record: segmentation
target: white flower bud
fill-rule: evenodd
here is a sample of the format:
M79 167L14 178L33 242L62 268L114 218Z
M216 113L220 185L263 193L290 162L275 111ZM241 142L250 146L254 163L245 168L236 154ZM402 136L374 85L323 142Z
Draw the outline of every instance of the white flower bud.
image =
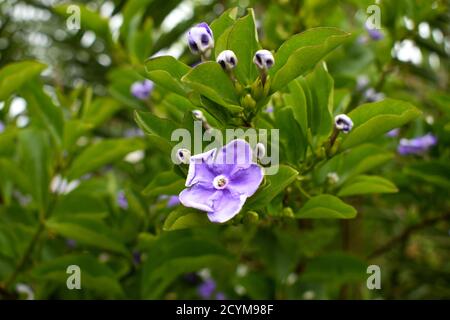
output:
M275 62L274 58L271 52L267 50L258 50L255 54L253 60L253 61L257 66L260 70L267 70L273 66Z
M200 110L194 110L193 109L192 114L194 118L194 119L202 121L206 120L205 119L205 118L202 111Z
M266 152L266 149L263 143L257 143L257 144L255 148L255 152L257 159L260 159L264 157Z
M218 56L216 60L221 66L224 70L230 71L231 70L237 66L238 60L234 52L230 50L223 50Z
M185 164L189 164L191 155L190 151L184 148L178 149L176 155L179 162Z
M351 118L344 114L340 114L335 117L335 125L336 129L341 131L345 133L347 133L351 131L353 126L353 122L352 122Z

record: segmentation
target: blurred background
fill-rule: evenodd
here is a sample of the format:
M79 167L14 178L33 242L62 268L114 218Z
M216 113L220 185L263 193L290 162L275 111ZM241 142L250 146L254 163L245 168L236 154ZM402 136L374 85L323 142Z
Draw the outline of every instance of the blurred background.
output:
M82 115L94 125L81 134L66 138L68 147L49 164L48 197L55 215L76 215L81 221L82 229L67 231L59 225L59 232L44 231L32 252L22 261L39 218L37 201L8 183L10 165L0 162L0 207L0 290L3 298L40 298L233 299L433 299L450 298L450 242L449 205L450 169L449 157L450 123L449 63L450 45L450 3L446 1L354 1L350 0L258 1L181 1L165 0L81 1L77 3L53 0L3 0L0 4L0 69L13 62L35 60L45 64L41 78L43 92L54 105L61 107L73 130L83 130L77 121L86 105L93 106L91 114ZM313 27L332 26L351 33L351 39L326 58L328 70L334 79L334 109L351 110L361 104L389 97L409 101L423 112L421 117L379 139L375 149L367 149L366 165L378 174L393 180L400 191L394 194L351 197L347 200L358 209L357 218L347 221L294 221L283 217L266 219L257 225L238 224L160 234L164 218L177 203L169 191L164 198L157 191L143 196L142 191L157 174L172 167L170 163L154 146L124 148L111 144L117 154L112 162L102 162L100 155L92 155L91 161L99 160L94 174L80 168L78 180L65 180L61 167L88 145L100 139L133 138L136 144L143 143L142 133L133 121L133 110L150 110L158 115L180 120L183 115L168 91L153 87L147 99L138 99L130 89L134 82L145 80L144 60L150 56L169 54L192 66L199 59L191 54L186 44L186 31L201 21L209 23L233 6L243 15L247 7L254 7L261 47L274 51L290 36ZM15 150L15 144L36 144L27 138L16 139L15 134L33 125L34 112L28 94L19 92L0 99L0 158L17 160L25 174L33 165L23 161L27 157L36 161L42 154L25 155ZM66 277L64 266L82 261L87 279L84 291L69 290L58 280ZM381 266L382 285L380 290L367 290L365 269L371 264ZM369 15L367 8L375 3L380 9L381 29L369 30L365 25ZM404 149L406 139L414 139L428 134L436 141L418 150ZM206 257L194 252L198 259L171 255L174 250L182 251L193 246L210 253ZM72 3L78 6L81 16L79 29L69 30ZM106 239L93 240L90 232L104 234ZM109 238L120 239L120 246L107 242ZM219 259L209 259L225 250ZM206 245L205 238L218 240Z

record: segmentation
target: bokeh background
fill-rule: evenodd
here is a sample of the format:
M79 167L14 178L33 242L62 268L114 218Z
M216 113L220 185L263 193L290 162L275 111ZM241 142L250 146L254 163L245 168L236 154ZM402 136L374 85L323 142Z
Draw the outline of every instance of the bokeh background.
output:
M347 0L261 1L180 1L166 0L80 1L81 29L67 29L67 6L75 3L53 0L5 0L0 3L0 69L16 61L35 60L45 64L40 80L42 91L26 79L24 89L1 98L0 111L0 296L4 298L69 299L77 298L186 299L433 299L450 298L449 150L450 114L449 67L450 42L449 1L379 1L382 29L374 31L366 29L367 8L376 2ZM351 33L351 39L326 58L327 67L334 80L334 104L349 111L364 102L376 101L388 97L409 101L422 111L422 115L411 123L377 140L377 153L368 152L367 159L376 173L393 181L399 189L398 193L349 198L349 202L358 209L357 218L350 220L294 220L281 216L262 219L256 224L236 223L231 225L167 232L161 231L165 218L177 203L169 191L162 197L155 182L146 194L141 193L158 173L170 169L172 164L154 145L148 144L133 119L133 110L150 110L160 116L179 119L184 115L175 105L168 92L158 87L153 88L148 99L141 100L132 95L131 85L145 78L144 59L154 55L170 54L191 66L199 60L186 47L186 31L200 21L210 22L233 6L243 15L247 7L254 7L261 46L274 51L290 36L313 27L332 26ZM45 128L33 106L33 89L45 101L63 109L66 128L80 133L63 137L65 148L59 152L49 146L37 148L43 143L34 127ZM79 167L80 180L66 179L64 167L92 143L109 139L102 153L86 155ZM55 222L39 232L40 203L45 203L54 216L73 217L62 227ZM83 290L67 290L65 268L71 264L81 264ZM380 265L382 277L381 290L367 290L365 269L371 264ZM436 142L407 152L399 147L401 139L412 139L430 134ZM27 189L27 182L17 182L11 175L29 180L33 185ZM43 173L35 168L41 165L47 169Z

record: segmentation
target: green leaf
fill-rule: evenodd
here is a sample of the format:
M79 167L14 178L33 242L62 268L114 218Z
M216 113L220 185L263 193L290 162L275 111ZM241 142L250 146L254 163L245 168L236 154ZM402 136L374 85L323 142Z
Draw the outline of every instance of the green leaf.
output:
M63 219L59 218L53 218L46 221L46 227L51 230L64 237L78 241L86 245L126 255L128 254L126 247L117 238L104 223L91 219L76 217L68 217Z
M390 152L386 152L386 149L372 144L363 144L349 150L347 150L335 156L329 160L316 172L318 179L317 183L324 183L328 173L335 172L338 174L339 178L338 184L344 183L349 179L359 174L365 173L378 167L391 160L395 156Z
M294 118L299 124L303 134L305 136L307 135L308 123L308 114L307 107L308 109L305 93L299 80L293 80L289 85L289 94L285 95L286 104L292 106Z
M186 65L178 60L171 56L161 56L159 57L151 58L146 61L145 65L148 76L152 81L164 88L168 90L184 96L186 95L186 91L183 86L180 79L192 69Z
M180 193L184 189L185 185L185 180L183 179L173 171L164 172L157 174L154 178L143 191L144 195L154 196L159 195L176 195Z
M232 105L239 105L238 97L232 81L222 69L218 63L209 61L201 63L194 68L181 79L183 81L195 90L209 99L223 106Z
M260 48L256 29L254 13L252 9L248 9L248 14L241 18L237 19L233 26L221 35L217 40L215 53L216 57L224 50L232 50L238 58L238 63L234 71L237 79L244 84L251 84L257 78L257 69L253 62L254 55Z
M22 87L22 85L28 82L32 79L39 75L46 67L46 65L35 61L22 61L9 64L0 69L0 101L5 100L13 93Z
M354 146L373 139L378 136L391 130L400 127L420 115L422 113L415 107L407 102L391 99L387 99L377 102L364 104L351 111L348 115L352 120L354 124L353 130L343 139L341 149L347 149Z
M180 206L169 214L164 223L163 229L166 231L171 231L180 229L200 227L210 226L211 222L209 221L205 212L201 212L194 209Z
M238 11L237 7L233 8L231 8L227 10L219 17L213 21L210 25L210 27L213 33L213 35L216 40L220 38L220 37L225 31L227 29L233 25L236 19ZM213 54L214 57L217 57L217 54ZM212 49L216 51L216 48Z
M64 124L62 109L54 105L52 100L43 90L42 85L35 81L27 83L23 88L22 93L23 97L28 101L28 109L32 118L32 121L37 120L42 128L48 130L51 135L57 144L57 145L61 145L63 136Z
M149 112L135 111L135 120L138 125L146 134L158 136L170 142L171 140L172 133L176 130L180 128L180 125L176 123L171 120L157 117L153 113Z
M378 193L394 193L399 191L394 184L390 181L384 178L377 176L359 175L349 181L342 187L338 193L338 196L349 196L365 194Z
M118 101L108 97L101 97L96 99L90 104L88 108L84 109L83 112L82 120L87 123L94 127L98 127L109 119L117 112L122 109L122 105Z
M265 175L265 185L261 187L254 195L247 200L246 207L253 209L259 209L264 207L268 205L271 201L274 198L295 180L298 175L297 171L291 167L286 165L280 165L276 174L272 175Z
M336 219L345 219L354 218L357 212L353 207L345 203L337 197L331 195L323 194L324 195L319 195L309 199L306 203L301 209L295 216L296 218L315 219L329 218Z
M329 53L341 44L348 38L349 34L335 28L312 28L302 33L295 35L283 43L280 47L275 56L275 64L269 73L272 79L271 90L273 92L281 89L299 76L304 74L311 69L322 59Z
M30 181L29 177L18 164L10 159L6 158L0 158L0 175L2 178L2 180L7 180L11 181L17 185L25 194L31 194L34 188Z
M289 107L286 107L276 112L276 123L280 130L280 139L283 146L288 159L291 164L296 164L304 159L306 152L307 146L307 142L306 137L303 132L300 126L294 117L293 108ZM292 137L297 137L293 140Z
M77 156L70 167L67 173L68 178L71 179L78 178L84 174L95 170L103 166L114 162L120 160L129 153L138 150L142 150L146 148L146 145L143 140L137 138L135 139L113 139L103 140L97 143L90 145Z
M41 210L45 209L48 201L49 193L51 158L51 154L49 142L49 138L46 132L35 129L25 129L20 132L18 136L18 149L21 169L26 175L32 187L32 197L39 206Z
M42 262L32 269L31 273L36 279L50 281L60 288L67 290L66 282L69 275L66 271L68 266L75 265L79 266L81 271L81 286L82 290L87 290L96 293L99 298L103 298L107 297L112 298L123 297L124 293L118 280L115 275L109 267L101 262L96 258L87 254L73 254L53 258Z
M347 282L359 282L367 278L366 268L367 268L366 263L357 257L343 252L336 252L322 255L313 259L307 264L306 269L302 274L302 280L307 281L315 281L323 283L328 283L341 284Z
M229 253L217 242L218 234L214 232L214 228L203 228L201 229L195 229L195 234L191 228L163 233L158 240L153 242L148 252L148 256L143 267L142 281L146 284L142 286L142 298L151 299L159 298L170 285L181 275L186 273L198 271L203 268L215 269L223 271L231 271L231 263Z

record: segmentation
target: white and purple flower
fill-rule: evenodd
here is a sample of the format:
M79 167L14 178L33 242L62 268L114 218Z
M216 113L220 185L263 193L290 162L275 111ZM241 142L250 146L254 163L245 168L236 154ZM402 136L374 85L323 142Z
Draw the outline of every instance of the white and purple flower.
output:
M251 147L245 140L237 139L227 144L219 150L215 149L191 157L186 182L186 188L180 193L179 198L180 202L185 206L195 208L207 212L209 220L213 222L222 223L231 219L240 212L247 198L251 196L256 192L262 181L264 176L263 168L252 161L253 153Z
M206 22L202 22L191 28L188 33L188 44L190 49L192 53L197 54L208 57L211 52L211 50L214 46L214 39L212 31Z
M147 79L143 81L134 82L131 87L131 92L134 97L141 100L146 100L150 95L154 87L154 83Z
M437 144L437 138L430 133L426 134L426 135L412 139L401 139L398 146L397 150L400 155L407 155L411 154L420 155L427 151L433 146Z

